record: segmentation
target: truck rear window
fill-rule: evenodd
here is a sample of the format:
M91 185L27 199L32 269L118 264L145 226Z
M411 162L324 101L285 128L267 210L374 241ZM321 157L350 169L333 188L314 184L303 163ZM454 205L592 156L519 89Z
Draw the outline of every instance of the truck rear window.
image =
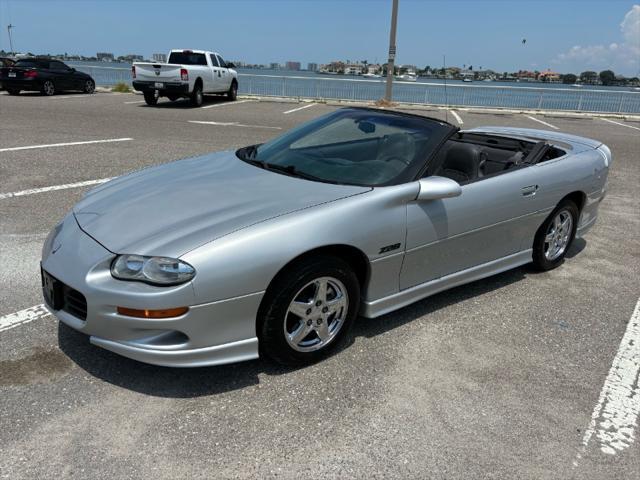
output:
M207 65L205 54L198 53L172 52L169 57L168 63L172 64L195 65Z

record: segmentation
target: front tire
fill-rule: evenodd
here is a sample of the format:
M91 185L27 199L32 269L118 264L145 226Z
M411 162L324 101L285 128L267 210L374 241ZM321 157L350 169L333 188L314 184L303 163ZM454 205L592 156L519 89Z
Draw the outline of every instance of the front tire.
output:
M157 105L158 100L159 96L157 91L153 90L155 91L146 91L143 93L146 104L150 106L154 106Z
M260 310L258 329L261 352L281 364L297 366L313 363L327 356L344 342L347 333L357 315L360 301L360 287L357 277L349 265L339 258L328 256L319 256L298 262L277 277L267 291Z
M56 92L55 86L52 80L45 80L45 81L42 85L41 89L41 93L46 96L53 96Z
M229 91L227 93L228 100L233 101L237 100L237 95L238 85L234 78L231 84Z
M196 84L190 98L191 105L194 107L200 107L203 103L203 96L202 87L200 84Z
M536 268L543 271L547 271L558 267L563 261L575 237L579 216L579 211L575 203L570 200L563 200L552 212L539 229L535 237L533 247L533 263Z

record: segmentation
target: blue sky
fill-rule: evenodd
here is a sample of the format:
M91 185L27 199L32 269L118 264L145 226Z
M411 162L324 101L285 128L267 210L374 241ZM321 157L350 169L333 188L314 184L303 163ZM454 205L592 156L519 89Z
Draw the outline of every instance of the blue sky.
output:
M385 61L388 41L391 0L260 0L210 1L96 0L56 1L0 0L0 48L8 50L7 23L14 23L14 45L17 50L38 53L77 53L94 56L97 51L109 51L117 55L137 53L147 56L174 48L197 48L217 50L227 58L256 63L295 61L325 63L335 59ZM440 66L445 53L448 65L470 65L504 71L523 69L551 69L562 72L610 68L627 75L638 75L640 66L640 2L617 0L506 0L500 1L464 0L399 0L397 63Z

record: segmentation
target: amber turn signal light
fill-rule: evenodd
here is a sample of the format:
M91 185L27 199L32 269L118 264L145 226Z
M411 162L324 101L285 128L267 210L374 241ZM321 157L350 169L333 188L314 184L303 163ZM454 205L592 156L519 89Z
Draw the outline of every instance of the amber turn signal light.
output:
M117 314L133 317L152 319L159 319L177 317L187 313L189 309L188 307L180 307L167 309L151 310L146 309L144 310L121 307L117 306Z

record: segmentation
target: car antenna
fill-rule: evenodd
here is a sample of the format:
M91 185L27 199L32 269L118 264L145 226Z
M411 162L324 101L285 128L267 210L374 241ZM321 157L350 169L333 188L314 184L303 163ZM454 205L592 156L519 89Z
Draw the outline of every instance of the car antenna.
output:
M445 121L448 122L448 101L447 86L447 82L446 61L446 55L443 54L443 61L444 81L445 103Z

